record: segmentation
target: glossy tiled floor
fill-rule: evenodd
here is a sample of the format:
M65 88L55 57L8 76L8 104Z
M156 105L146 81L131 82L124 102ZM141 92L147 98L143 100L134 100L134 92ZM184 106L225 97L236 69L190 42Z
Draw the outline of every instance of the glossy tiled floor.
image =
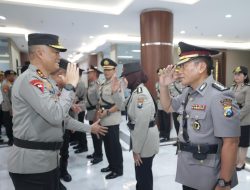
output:
M68 183L64 183L68 190L135 190L135 183L134 170L132 157L131 152L127 151L128 146L125 142L121 141L123 146L124 170L124 175L115 179L111 180L105 180L105 174L101 173L100 169L107 166L107 162L105 157L104 161L96 165L91 165L89 161L86 159L86 155L93 152L92 143L91 138L88 138L89 148L89 152L75 155L71 146L70 150L69 167L68 169L72 176L73 180ZM169 145L161 146L159 154L155 157L153 166L154 178L154 190L182 190L181 185L175 182L176 161L176 157L175 152L176 147ZM0 148L0 190L14 190L14 188L8 174L6 165L9 148L5 147L6 148ZM238 173L239 179L239 185L233 189L238 190L250 190L250 172L245 170ZM121 130L124 134L120 136L127 135L127 130L125 125L121 125ZM172 131L171 136L173 137L176 135Z

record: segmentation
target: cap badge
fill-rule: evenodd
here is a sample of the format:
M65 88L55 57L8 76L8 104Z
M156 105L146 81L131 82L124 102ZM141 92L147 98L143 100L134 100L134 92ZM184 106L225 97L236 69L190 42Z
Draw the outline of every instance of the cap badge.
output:
M181 49L182 48L178 47L177 52L180 57L181 54Z
M241 72L241 68L239 67L238 66L235 70L236 73Z
M104 63L104 65L109 65L109 61L107 60L105 60Z

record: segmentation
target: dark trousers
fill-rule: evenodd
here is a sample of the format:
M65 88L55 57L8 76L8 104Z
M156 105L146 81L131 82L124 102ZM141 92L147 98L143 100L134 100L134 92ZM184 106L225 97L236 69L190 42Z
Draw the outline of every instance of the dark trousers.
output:
M94 152L93 154L94 158L101 158L103 157L102 148L102 139L98 139L97 135L93 134L91 134L94 148ZM93 121L89 121L89 124L92 125L93 123Z
M183 190L198 190L196 189L183 185Z
M3 123L2 120L3 120L3 116L2 107L0 103L0 136L2 133L2 128L1 128Z
M13 131L12 129L13 125L12 120L12 116L11 116L9 111L3 111L3 124L6 129L6 134L9 140L9 142L13 142Z
M180 124L177 118L178 118L179 114L180 113L173 112L172 114L175 128L177 135L178 136Z
M123 161L122 150L121 145L119 139L119 125L113 125L111 126L106 126L104 127L108 127L108 131L106 135L103 138L105 151L108 162L111 169L111 171L115 172L119 174L123 174Z
M158 117L159 123L160 137L167 138L169 139L170 138L171 124L171 119L170 114L169 114L162 110L158 110Z
M69 130L65 130L65 132L63 136L63 144L60 150L60 174L64 175L67 171L68 162L69 154L69 150L68 152L70 137L71 131Z
M136 190L153 190L153 180L152 165L154 156L146 158L141 158L143 163L143 164L139 166L135 166L135 171L137 183L136 186Z
M47 172L43 173L29 174L23 174L9 173L10 176L13 182L15 189L16 190L60 190L59 179L59 174L58 169L54 169L54 170Z
M75 140L79 142L78 143L79 148L84 148L88 147L87 142L87 137L85 132L81 132L77 131L73 134L75 135ZM83 124L84 122L85 111L82 112L81 111L78 115L78 121L82 122Z

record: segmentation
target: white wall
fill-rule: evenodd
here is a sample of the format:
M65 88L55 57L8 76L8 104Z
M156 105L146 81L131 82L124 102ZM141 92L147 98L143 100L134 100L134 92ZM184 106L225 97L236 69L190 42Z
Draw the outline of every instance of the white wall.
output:
M21 65L20 52L15 44L11 39L10 42L10 67L12 70L17 71L17 67L16 62L18 62L18 67L21 67Z

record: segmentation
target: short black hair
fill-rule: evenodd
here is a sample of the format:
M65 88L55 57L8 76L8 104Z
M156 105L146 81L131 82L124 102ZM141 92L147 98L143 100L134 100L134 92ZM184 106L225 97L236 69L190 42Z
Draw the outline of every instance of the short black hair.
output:
M196 60L201 61L205 62L205 63L207 67L207 72L208 76L211 75L213 69L214 69L213 65L213 61L211 57L206 56L202 56L195 59Z

